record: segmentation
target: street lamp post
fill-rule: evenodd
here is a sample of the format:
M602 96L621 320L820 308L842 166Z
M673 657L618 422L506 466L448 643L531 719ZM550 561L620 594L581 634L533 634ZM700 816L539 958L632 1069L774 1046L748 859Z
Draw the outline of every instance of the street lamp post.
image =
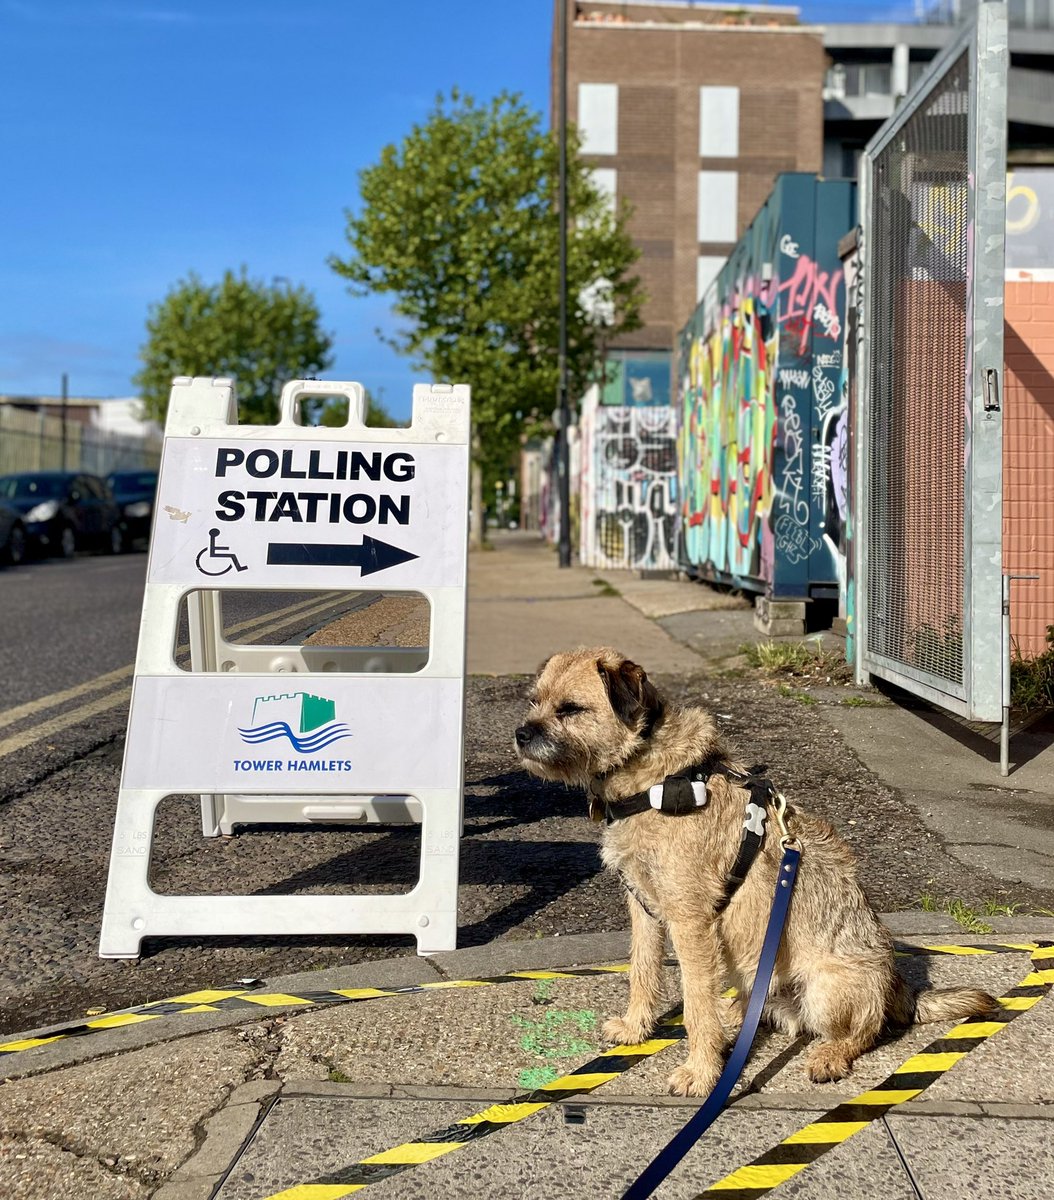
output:
M558 102L559 173L558 186L559 232L559 320L558 391L559 427L557 431L558 442L559 526L559 567L571 566L570 513L570 452L568 436L570 417L567 372L567 1L559 0L559 45Z

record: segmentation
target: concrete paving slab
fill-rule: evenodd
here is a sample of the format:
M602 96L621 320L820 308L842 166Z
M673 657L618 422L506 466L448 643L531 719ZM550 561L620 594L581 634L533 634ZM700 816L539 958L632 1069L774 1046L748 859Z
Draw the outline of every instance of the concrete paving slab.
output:
M497 553L480 552L470 555L469 576L467 667L469 674L534 674L539 664L556 651L584 645L613 644L629 656L647 664L650 672L676 674L698 670L702 661L621 596L606 594L599 573L579 566L560 569L556 552L536 535L502 534L494 538Z
M388 1002L383 1014L370 1004L292 1015L283 1026L281 1050L273 1064L281 1079L334 1079L359 1083L509 1087L527 1091L588 1060L600 1050L600 1027L607 1016L623 1011L627 987L624 975L520 983L411 995Z
M1054 1118L1054 999L1048 996L1029 1011L1021 1013L1010 1025L974 1050L951 1071L928 1088L925 1096L932 1101L958 1100L1051 1105Z
M557 599L469 601L467 673L496 675L535 674L540 664L555 652L582 646L613 645L633 660L647 664L648 671L655 674L695 673L705 665L695 653L666 634L655 622L649 620L619 597L578 598L574 604L566 604Z
M0 1138L26 1137L62 1147L70 1159L113 1161L122 1172L149 1185L175 1170L195 1147L195 1128L221 1106L231 1092L244 1081L261 1057L259 1045L230 1029L186 1039L172 1045L145 1048L96 1064L82 1064L57 1073L20 1080L0 1086ZM23 1161L7 1154L0 1165L0 1195L17 1185L25 1170ZM35 1196L92 1196L89 1189L72 1188L33 1192Z
M570 935L530 940L507 940L492 942L487 945L431 955L429 960L448 980L495 976L511 971L531 969L557 969L568 966L583 966L627 961L630 947L629 930Z
M990 1200L1049 1200L1054 1193L1054 1128L1049 1121L963 1118L959 1117L912 1118L889 1115L888 1124L924 1197L961 1196L980 1196Z
M178 1015L95 1032L83 1037L71 1037L0 1058L0 1079L15 1079L174 1039L244 1024L253 1019L254 1011L243 1009ZM407 956L314 972L304 972L265 980L259 990L296 995L301 990L319 990L366 987L388 988L432 981L440 977L428 958ZM69 1022L2 1037L5 1042L46 1036L67 1026ZM262 1020L274 1015L274 1009L255 1014ZM232 984L230 979L216 979L216 987Z
M590 1106L583 1124L567 1124L562 1105L555 1105L482 1140L370 1186L380 1196L430 1200L437 1196L516 1197L520 1200L551 1200L555 1197L617 1197L687 1120L691 1110L642 1106ZM280 1102L266 1119L253 1143L238 1162L217 1200L255 1200L444 1126L471 1113L464 1105L399 1101L326 1101L305 1099ZM734 1110L725 1113L656 1193L662 1198L691 1197L807 1122L813 1113L773 1111L747 1113ZM878 1127L862 1134L809 1168L783 1194L815 1200L831 1200L858 1195L881 1195L891 1200L911 1200L913 1195L893 1149Z
M115 1172L90 1156L85 1156L39 1139L0 1137L0 1191L7 1200L40 1200L63 1197L73 1200L146 1200L150 1189L132 1177Z
M998 747L987 763L981 753L989 743L968 738L952 719L923 709L891 705L878 708L823 706L819 711L870 769L903 794L917 809L929 828L945 840L951 853L968 865L986 870L1002 880L1046 889L1054 873L1054 738L1050 738L1028 761L1021 762L1005 780L998 773Z
M597 570L594 575L615 588L626 602L651 619L658 619L681 613L696 612L739 611L753 616L753 600L740 593L717 589L705 583L680 579L642 578L640 571L626 570Z
M769 1033L755 1049L744 1073L762 1093L794 1092L815 1095L820 1103L827 1104L825 1097L833 1090L849 1090L857 1094L879 1083L909 1058L951 1028L953 1022L914 1025L860 1057L847 1078L835 1084L819 1084L809 1081L804 1068L804 1045L795 1053L793 1040L783 1034ZM913 986L921 986L925 980L932 987L970 986L982 988L997 996L1019 982L1029 970L1028 953L963 958L948 956L898 958L898 968ZM942 1093L945 1099L975 1100L981 1097L951 1083L973 1056L982 1052L982 1047L974 1051L944 1078L955 1090ZM1009 1035L1009 1028L999 1033L989 1049L997 1056L1004 1050L997 1043ZM1025 1097L999 1093L987 1097L996 1100L1018 1099L1027 1103ZM1013 1079L1022 1064L1015 1061L1008 1071L1008 1079ZM926 1091L927 1098L932 1098L939 1083Z

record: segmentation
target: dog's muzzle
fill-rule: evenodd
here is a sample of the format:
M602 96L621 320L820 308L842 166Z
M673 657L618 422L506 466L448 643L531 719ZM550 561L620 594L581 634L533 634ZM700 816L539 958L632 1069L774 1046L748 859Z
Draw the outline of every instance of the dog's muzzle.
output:
M541 727L530 723L526 723L515 730L516 747L522 757L542 762L549 762L555 759L559 753L559 748Z

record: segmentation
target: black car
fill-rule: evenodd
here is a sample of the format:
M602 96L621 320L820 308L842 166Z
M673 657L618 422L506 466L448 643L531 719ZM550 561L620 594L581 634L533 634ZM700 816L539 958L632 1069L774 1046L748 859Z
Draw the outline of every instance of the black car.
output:
M120 511L104 481L97 476L82 472L50 470L0 476L0 496L21 513L28 544L41 552L70 557L80 548L94 548L119 553L125 548L125 537Z
M129 542L139 538L149 538L153 508L158 478L157 471L141 470L122 470L113 472L107 476L107 481L122 515L126 535Z
M26 551L26 534L21 512L7 501L0 500L0 562L16 566L24 559Z

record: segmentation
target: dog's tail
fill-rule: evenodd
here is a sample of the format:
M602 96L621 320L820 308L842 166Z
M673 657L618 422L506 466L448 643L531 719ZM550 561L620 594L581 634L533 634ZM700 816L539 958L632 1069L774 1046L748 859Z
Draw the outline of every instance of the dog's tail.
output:
M997 1000L984 990L971 988L936 988L922 991L915 996L915 1006L914 1023L921 1023L994 1016L1002 1010Z
M929 988L914 994L906 983L898 977L892 1012L893 1022L899 1025L957 1020L993 1016L1002 1011L998 1001L986 991L972 988Z

